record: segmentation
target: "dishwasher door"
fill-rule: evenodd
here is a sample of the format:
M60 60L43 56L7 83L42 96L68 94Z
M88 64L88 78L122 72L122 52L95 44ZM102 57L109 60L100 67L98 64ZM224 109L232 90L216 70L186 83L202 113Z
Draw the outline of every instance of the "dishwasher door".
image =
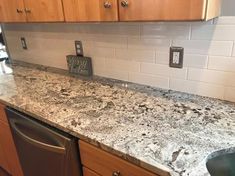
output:
M38 122L19 112L9 108L7 108L6 111L8 117L12 132L13 137L19 157L23 172L24 172L24 176L81 176L81 167L78 150L77 143L76 139L67 135L68 134L63 134L57 130L53 130L49 127Z

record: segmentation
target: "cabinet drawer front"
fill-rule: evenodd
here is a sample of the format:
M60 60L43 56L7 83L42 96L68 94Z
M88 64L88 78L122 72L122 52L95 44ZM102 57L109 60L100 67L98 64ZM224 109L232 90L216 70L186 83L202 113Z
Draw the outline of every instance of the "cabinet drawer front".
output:
M67 0L63 0L64 9L65 17L65 21L72 22L78 21L82 22L111 21L118 21L118 7L117 0Z
M206 6L207 0L166 0L168 1L162 0L119 0L119 6L120 20L123 21L163 21L172 20L170 21L177 20L202 20L205 18Z
M99 175L93 171L85 167L83 167L83 176L101 176Z
M132 164L128 163L128 162L123 160L104 151L82 141L79 141L80 153L82 164L88 168L92 169L93 170L97 173L103 176L112 176L116 172L117 174L119 171L121 176L156 176L158 175L147 171L146 170Z

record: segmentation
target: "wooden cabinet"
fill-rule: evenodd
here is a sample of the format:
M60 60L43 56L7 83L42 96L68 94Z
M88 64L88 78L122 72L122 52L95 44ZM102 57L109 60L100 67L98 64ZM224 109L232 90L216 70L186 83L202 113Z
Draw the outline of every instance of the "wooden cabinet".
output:
M10 128L5 114L4 107L4 106L0 104L0 154L4 153L3 157L5 158L1 158L0 161L0 167L1 167L11 174L13 176L23 176L23 173L20 164L17 154L13 139L12 137Z
M26 21L26 17L24 11L24 1L22 0L0 0L0 22L24 22Z
M62 1L60 0L36 0L38 1L32 0L0 0L0 22L55 22L64 21L64 17Z
M85 167L83 167L83 176L101 176L99 175L93 171Z
M111 175L132 176L158 176L162 175L167 176L170 174L162 170L161 172L159 169L159 173L153 173L146 170L130 163L124 160L110 154L100 149L80 140L79 143L80 152L81 160L82 165L85 167L85 176L97 176L97 175L104 176ZM90 169L87 172L86 168ZM93 175L92 174L94 171Z
M27 21L30 22L53 22L64 21L64 17L63 10L62 1L60 0L24 0L25 6L25 12L27 16Z
M184 21L203 20L207 20L215 17L219 15L220 11L220 6L221 0L143 0L119 0L119 11L120 21Z
M63 0L64 9L65 17L65 21L72 22L87 22L98 21L96 22L103 21L118 21L118 13L117 0Z

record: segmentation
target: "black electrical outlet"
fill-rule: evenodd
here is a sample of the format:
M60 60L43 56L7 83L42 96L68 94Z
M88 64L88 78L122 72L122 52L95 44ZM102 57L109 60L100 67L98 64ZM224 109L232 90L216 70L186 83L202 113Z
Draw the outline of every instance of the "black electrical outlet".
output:
M183 68L183 62L184 52L184 48L180 47L170 47L170 59L169 66L175 68Z
M26 50L28 49L26 41L27 40L23 37L21 37L21 44L23 49Z
M75 41L75 45L76 55L79 56L84 56L83 53L83 49L82 42L80 41Z

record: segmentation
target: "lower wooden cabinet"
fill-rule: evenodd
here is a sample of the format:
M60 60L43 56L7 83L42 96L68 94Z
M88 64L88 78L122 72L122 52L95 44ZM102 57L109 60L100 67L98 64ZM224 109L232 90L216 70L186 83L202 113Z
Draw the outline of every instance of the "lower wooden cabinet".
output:
M83 172L84 170L84 176L106 176L110 175L121 176L160 176L159 174L150 172L144 169L130 163L124 160L110 154L100 149L80 140L79 143L81 162L84 167ZM163 175L168 175L167 173Z
M93 171L85 167L83 167L83 176L101 176L99 175Z
M1 167L13 176L23 176L23 173L20 164L17 154L16 150L9 125L5 114L4 107L3 105L0 105L0 167Z

